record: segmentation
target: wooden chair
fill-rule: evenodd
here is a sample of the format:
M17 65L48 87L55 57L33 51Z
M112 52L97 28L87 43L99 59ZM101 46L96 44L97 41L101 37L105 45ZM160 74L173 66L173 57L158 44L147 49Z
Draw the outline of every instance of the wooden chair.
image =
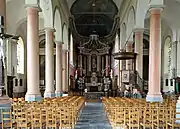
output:
M169 120L169 117L166 117L166 115L168 112L167 113L167 108L163 106L159 106L161 107L157 107L157 116L155 113L154 118L155 119L154 126L156 128L161 128L165 129L166 127L166 122L168 118Z
M46 128L46 129L53 128L51 129L56 129L57 127L57 113L56 109L48 108L46 111L46 126L45 124Z
M71 110L72 112L71 108L69 108L68 104L63 104L63 105L60 110L61 110L60 113L60 129L65 128L72 128L72 118L70 114Z
M16 123L13 122L11 109L2 109L1 116L1 122L2 120L1 126L2 124L2 129L5 129L10 128L11 129L16 127Z
M29 129L27 128L31 127L31 122L29 118L30 117L29 114L30 116L30 111L24 110L20 110L22 111L19 111L16 118L17 126L18 129L25 129L23 128Z
M176 109L171 108L169 109L170 111L170 122L167 122L167 124L166 128L170 129L169 128L175 129L173 128L180 128L180 118L177 118L177 115L180 116L180 112L175 110Z
M139 124L144 128L142 129L144 129L148 127L148 128L152 128L153 129L154 125L153 127L152 116L152 108L144 107L143 116L142 123Z
M126 128L126 122L127 124L126 117L126 110L128 109L121 107L118 108L117 106L115 109L115 116L113 121L112 119L113 128L116 129L117 127Z
M42 129L43 129L42 117L42 113L41 108L32 108L31 113L31 125L32 129L37 129L35 128Z
M140 111L138 107L130 107L129 110L129 120L128 124L127 124L129 129L138 128L139 129L140 127Z

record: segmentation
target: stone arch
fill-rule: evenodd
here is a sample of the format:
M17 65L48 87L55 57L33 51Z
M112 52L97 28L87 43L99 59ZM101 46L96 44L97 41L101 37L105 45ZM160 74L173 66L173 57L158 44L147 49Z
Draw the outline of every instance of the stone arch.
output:
M135 21L135 28L144 28L144 23L145 21L144 20L146 16L147 12L149 8L149 1L147 0L137 0L136 12Z
M39 30L39 48L45 48L45 32L42 28L42 30Z
M121 41L120 48L123 49L126 42L126 25L127 24L123 23L121 29L121 34L120 38L121 36Z
M128 38L127 36L128 39L127 40L133 41L133 31L135 23L135 11L133 5L130 10L129 10L127 22L127 34Z
M119 34L117 33L115 38L115 42L114 46L115 48L114 47L114 52L118 52L119 50Z
M62 19L61 21L62 18L60 14L60 12L58 8L59 7L55 7L54 16L54 27L56 31L55 32L55 41L62 41Z
M44 27L53 27L53 11L52 4L52 0L45 0L47 1L43 0L40 0L40 6L42 10L42 12L44 19Z
M63 37L62 35L63 40L62 38L64 44L63 45L63 49L68 49L68 28L66 24L64 22L63 27Z
M11 0L6 3L6 8L9 8L6 11L6 15L7 29L7 33L14 34L16 33L17 25L16 25L18 22L26 17L26 10L24 6L25 4L25 0L19 0L17 1ZM16 8L17 7L19 8Z
M164 51L163 56L164 58L163 63L163 67L164 65L163 70L164 74L167 74L167 76L170 71L172 69L170 68L170 64L171 58L170 60L171 52L172 44L172 40L170 36L167 36L164 43Z
M22 38L23 37L19 37L19 40L17 42L17 73L24 74L25 69L23 68L25 67L24 56L25 46L24 48L25 44L24 46L24 42Z
M74 52L74 45L72 33L70 35L70 45L69 49L70 47L70 52L69 59L71 64L75 63L74 62L73 54Z

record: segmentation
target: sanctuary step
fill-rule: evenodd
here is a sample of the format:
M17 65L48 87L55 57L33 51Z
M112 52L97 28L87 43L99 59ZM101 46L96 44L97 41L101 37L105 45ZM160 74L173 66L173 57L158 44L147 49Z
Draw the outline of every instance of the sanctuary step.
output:
M94 99L98 100L101 100L101 97L105 95L104 94L103 92L84 92L84 95L87 100L89 99L92 100L96 100Z
M103 109L103 104L100 102L86 102L86 103L83 109L82 110L82 111L75 127L75 129L112 129L112 128L107 118L106 114Z

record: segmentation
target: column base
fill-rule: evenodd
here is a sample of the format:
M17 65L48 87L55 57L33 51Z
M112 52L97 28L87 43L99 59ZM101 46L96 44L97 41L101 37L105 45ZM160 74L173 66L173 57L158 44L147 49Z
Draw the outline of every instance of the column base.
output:
M56 97L62 97L63 93L64 92L58 91L56 91L55 94Z
M39 94L26 94L25 97L25 101L31 102L34 101L40 101L42 98L43 97Z
M161 94L162 93L158 94L148 94L146 98L146 101L149 102L163 102L163 98Z
M45 92L44 94L44 98L51 98L55 97L55 93L49 92Z
M68 96L68 92L63 92L62 94L63 98L64 96Z

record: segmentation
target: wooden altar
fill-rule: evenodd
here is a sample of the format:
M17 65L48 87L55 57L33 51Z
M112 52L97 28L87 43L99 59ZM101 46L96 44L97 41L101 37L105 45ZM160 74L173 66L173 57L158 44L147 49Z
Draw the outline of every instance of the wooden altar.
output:
M110 47L108 43L104 43L99 40L99 36L95 34L91 34L89 38L89 41L81 43L79 47L79 51L77 63L78 65L77 69L79 70L79 78L83 78L84 80L83 94L86 98L91 99L89 98L98 99L102 97L100 96L104 96L104 93L108 91L110 87L110 83L109 83L105 85L104 83L104 79L109 77L111 57L110 52ZM106 88L107 90L104 89Z

